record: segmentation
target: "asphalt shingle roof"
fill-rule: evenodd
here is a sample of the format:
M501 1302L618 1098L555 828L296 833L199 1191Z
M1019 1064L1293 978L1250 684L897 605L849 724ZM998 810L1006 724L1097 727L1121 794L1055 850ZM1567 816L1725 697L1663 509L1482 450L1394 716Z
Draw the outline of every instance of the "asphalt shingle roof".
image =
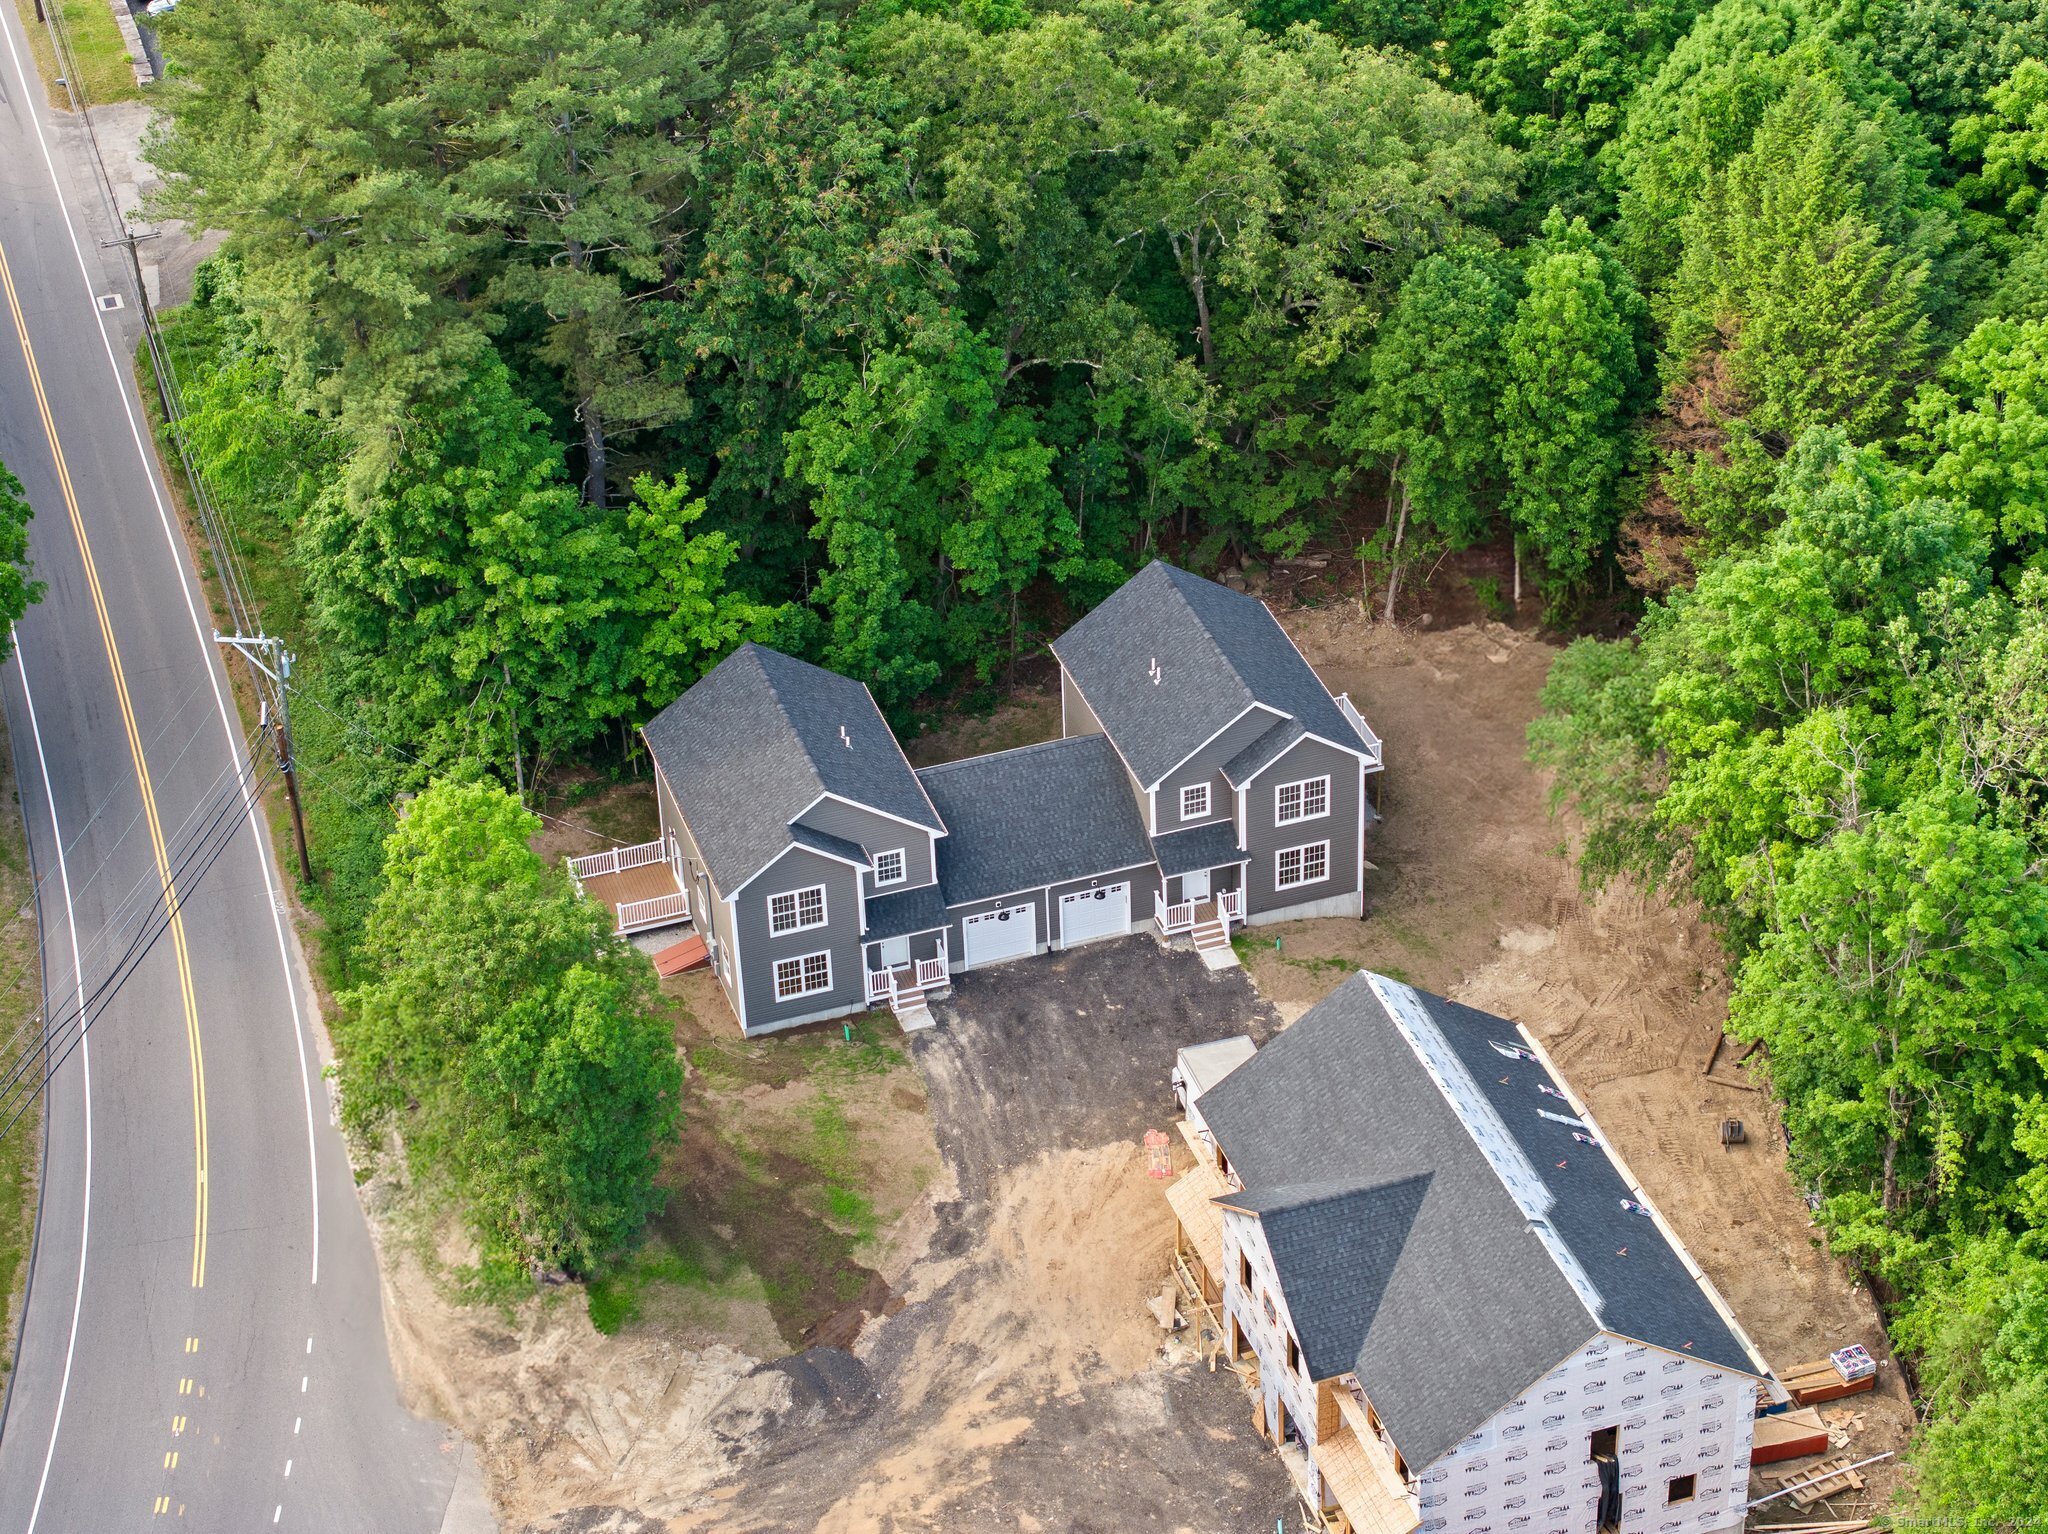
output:
M642 731L720 891L730 893L793 843L790 822L827 792L942 833L946 831L866 688L856 681L750 642L737 650L648 723Z
M1755 1365L1656 1224L1622 1202L1635 1196L1588 1126L1575 1126L1560 1084L1527 1052L1511 1022L1381 979L1380 984L1412 1000L1422 1025L1442 1040L1437 1063L1470 1098L1463 1113L1449 1102L1364 975L1354 977L1203 1096L1200 1111L1245 1186L1222 1203L1261 1214L1298 1339L1316 1376L1355 1371L1407 1461L1421 1467L1442 1456L1516 1393L1604 1329L1750 1373ZM1549 1242L1510 1192L1495 1161L1509 1165L1551 1234ZM1592 1293L1582 1296L1566 1265L1577 1266ZM1505 1131L1491 1157L1476 1135L1494 1136Z
M1246 860L1249 855L1238 845L1235 822L1226 820L1158 836L1152 840L1155 857L1163 875L1170 876L1213 868Z
M934 930L945 925L947 920L944 900L937 885L925 885L913 889L872 898L867 903L869 927L864 936L866 941L876 941Z
M938 844L938 879L948 905L956 905L1148 864L1154 856L1127 776L1107 738L1087 734L927 768L916 775L953 832Z
M1051 647L1134 772L1148 788L1256 702L1275 708L1321 738L1362 751L1367 747L1346 722L1331 697L1261 601L1155 560L1053 643ZM1159 680L1152 678L1152 662L1158 662Z

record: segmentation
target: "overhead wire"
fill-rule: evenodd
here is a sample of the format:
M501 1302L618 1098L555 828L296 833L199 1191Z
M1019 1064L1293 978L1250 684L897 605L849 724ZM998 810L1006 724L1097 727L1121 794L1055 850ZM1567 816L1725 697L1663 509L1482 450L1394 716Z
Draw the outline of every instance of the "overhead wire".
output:
M203 827L178 850L176 864L167 877L155 878L156 893L128 936L127 946L86 994L35 1017L35 1036L0 1067L0 1139L12 1129L110 1003L179 914L205 876L240 833L241 774L231 792L219 796ZM279 771L274 759L250 758L250 766L262 759L263 764L245 784L258 793ZM108 948L119 927L109 924L93 947Z

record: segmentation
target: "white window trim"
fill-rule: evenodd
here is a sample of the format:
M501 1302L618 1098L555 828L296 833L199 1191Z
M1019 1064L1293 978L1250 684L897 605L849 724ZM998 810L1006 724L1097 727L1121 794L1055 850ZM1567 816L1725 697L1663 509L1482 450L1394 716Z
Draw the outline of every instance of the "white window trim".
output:
M781 937L829 925L829 918L827 889L824 883L795 889L775 892L765 897L771 936ZM775 912L775 901L785 898L791 899L797 920L791 925L778 927ZM815 890L819 898L819 917L813 921L803 921L802 916L803 897Z
M1274 886L1277 891L1327 882L1330 876L1330 843L1326 840L1277 850L1274 856ZM1300 865L1302 876L1289 880L1283 874L1283 860L1291 853L1301 854ZM1323 866L1320 874L1312 878L1307 876L1309 854L1318 849L1322 852Z
M832 957L829 949L808 954L795 956L776 960L771 971L771 981L775 1003L780 1004L831 991L833 985L832 972ZM815 986L804 986L804 971L810 960L824 959L825 975L823 983ZM789 965L797 965L797 978L800 989L786 992L782 988L782 972Z
M1298 824L1329 817L1332 809L1331 780L1329 774L1277 784L1275 788L1275 826ZM1310 790L1318 784L1322 786L1323 808L1317 813L1300 813L1290 817L1283 816L1282 797L1287 789L1296 788L1301 789L1301 802L1306 805Z
M1186 785L1180 790L1180 819L1184 821L1208 816L1211 812L1212 797L1211 784L1205 783ZM1200 807L1190 808L1190 796L1200 794Z
M905 882L907 878L907 852L904 848L886 849L875 856L873 867L874 881L877 887L889 887ZM883 859L892 857L896 860L896 872L894 876L885 878L880 871Z

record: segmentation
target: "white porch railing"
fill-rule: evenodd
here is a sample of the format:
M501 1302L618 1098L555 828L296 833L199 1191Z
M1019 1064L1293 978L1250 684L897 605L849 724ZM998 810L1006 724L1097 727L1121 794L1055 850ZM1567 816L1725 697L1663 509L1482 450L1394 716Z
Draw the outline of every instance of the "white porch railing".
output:
M1155 891L1155 920L1163 934L1170 934L1191 929L1194 923L1194 902L1167 903L1162 892Z
M1155 891L1155 921L1163 936L1188 931L1197 924L1200 901L1186 901L1169 904L1161 891ZM1238 889L1222 889L1213 896L1217 916L1227 928L1231 923L1243 921L1243 892Z
M617 931L622 935L637 930L689 921L690 915L688 894L678 892L643 900L623 903L617 909Z
M567 859L569 871L577 880L614 874L666 860L667 842L659 839L652 842L610 849L604 852Z
M1381 740L1366 722L1349 697L1348 692L1334 699L1343 716L1365 743L1374 767L1383 767L1383 749Z
M866 995L869 1003L887 1001L892 1004L901 997L917 995L927 990L942 987L949 982L949 961L945 941L942 933L935 957L917 960L907 965L887 966L866 971ZM908 969L911 977L908 981L899 980L899 976Z

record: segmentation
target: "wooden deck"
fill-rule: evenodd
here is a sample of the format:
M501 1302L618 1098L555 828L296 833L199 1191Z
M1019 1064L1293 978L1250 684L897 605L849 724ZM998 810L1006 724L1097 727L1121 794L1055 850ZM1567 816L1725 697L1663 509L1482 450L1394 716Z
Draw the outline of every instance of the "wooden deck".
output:
M591 899L616 911L620 905L679 893L679 888L673 870L666 861L646 864L617 873L584 877L582 882L584 890Z

